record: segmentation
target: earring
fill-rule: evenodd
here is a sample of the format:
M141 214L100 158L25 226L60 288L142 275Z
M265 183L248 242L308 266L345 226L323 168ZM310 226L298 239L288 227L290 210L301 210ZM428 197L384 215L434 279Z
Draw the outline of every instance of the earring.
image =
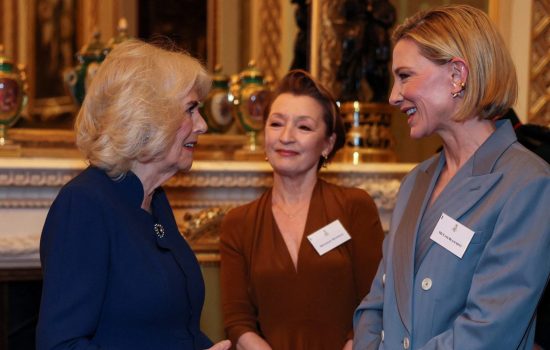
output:
M463 93L464 90L465 92L465 84L466 83L462 82L460 84L460 90L451 93L452 97L455 98L459 96Z
M322 166L324 168L326 168L328 163L328 155L324 153L322 155L323 159Z

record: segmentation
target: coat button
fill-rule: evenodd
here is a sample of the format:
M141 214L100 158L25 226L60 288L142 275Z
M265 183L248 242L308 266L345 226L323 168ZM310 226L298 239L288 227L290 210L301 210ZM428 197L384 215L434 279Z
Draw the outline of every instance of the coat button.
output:
M384 342L384 330L382 330L381 333L381 342Z
M384 288L386 280L386 275L385 272L382 276L382 284Z
M410 345L410 342L408 337L405 337L403 340L403 345L404 349L409 349Z
M422 281L421 286L423 290L427 291L431 289L432 285L432 280L429 278L424 278Z

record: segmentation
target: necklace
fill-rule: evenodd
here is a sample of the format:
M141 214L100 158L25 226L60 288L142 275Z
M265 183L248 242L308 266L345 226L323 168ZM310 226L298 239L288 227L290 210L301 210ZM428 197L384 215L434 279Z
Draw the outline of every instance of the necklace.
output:
M286 216L290 219L294 219L308 204L307 201L306 203L297 208L292 214L288 213L287 211L283 209L283 207L276 203L273 203L273 206L283 213Z

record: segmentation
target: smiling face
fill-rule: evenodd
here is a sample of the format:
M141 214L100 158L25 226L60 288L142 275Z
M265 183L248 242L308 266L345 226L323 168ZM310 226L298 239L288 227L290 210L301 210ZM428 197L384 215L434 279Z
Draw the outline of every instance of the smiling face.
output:
M427 136L445 129L451 124L451 119L457 108L457 99L453 99L451 93L456 90L456 84L453 86L453 75L452 64L437 65L420 54L418 47L415 42L408 39L401 39L396 44L393 53L393 68L394 82L389 101L393 105L397 107L408 116L407 122L410 128L410 135L413 139Z
M198 96L196 92L192 90L186 97L183 102L183 115L181 123L177 131L173 142L168 151L163 159L159 161L158 167L161 173L172 172L174 174L178 171L188 171L191 167L193 159L193 153L199 134L206 132L207 126L203 118L199 112L199 105Z
M270 112L265 124L265 150L267 157L275 172L280 175L293 177L317 171L317 165L322 154L328 155L333 147L335 138L334 134L330 137L325 136L327 128L323 118L323 110L320 104L310 96L298 96L287 93L283 93L276 97L271 106Z

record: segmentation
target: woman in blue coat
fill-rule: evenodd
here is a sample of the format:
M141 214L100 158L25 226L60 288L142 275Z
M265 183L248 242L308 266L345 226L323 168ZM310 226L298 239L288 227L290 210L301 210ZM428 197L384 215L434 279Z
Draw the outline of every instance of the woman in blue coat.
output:
M37 349L209 349L213 344L200 330L199 324L204 298L204 284L199 265L193 252L180 234L165 193L160 186L177 172L190 170L198 135L206 132L206 125L198 110L199 102L210 88L210 79L201 64L189 55L164 49L135 40L129 40L118 45L110 52L93 79L75 124L77 145L91 165L66 185L51 206L42 234L40 250L44 280L37 334ZM231 344L224 340L210 349L227 350Z
M511 108L517 94L517 81L512 61L499 34L484 12L469 6L458 5L438 8L417 14L405 21L394 33L393 69L394 83L389 101L406 115L412 139L438 134L443 142L443 151L420 164L403 180L389 230L383 246L383 258L369 293L357 309L354 318L354 349L454 349L459 350L532 349L536 322L535 311L550 272L550 223L548 214L550 206L550 167L540 158L519 144L509 121L493 121Z

